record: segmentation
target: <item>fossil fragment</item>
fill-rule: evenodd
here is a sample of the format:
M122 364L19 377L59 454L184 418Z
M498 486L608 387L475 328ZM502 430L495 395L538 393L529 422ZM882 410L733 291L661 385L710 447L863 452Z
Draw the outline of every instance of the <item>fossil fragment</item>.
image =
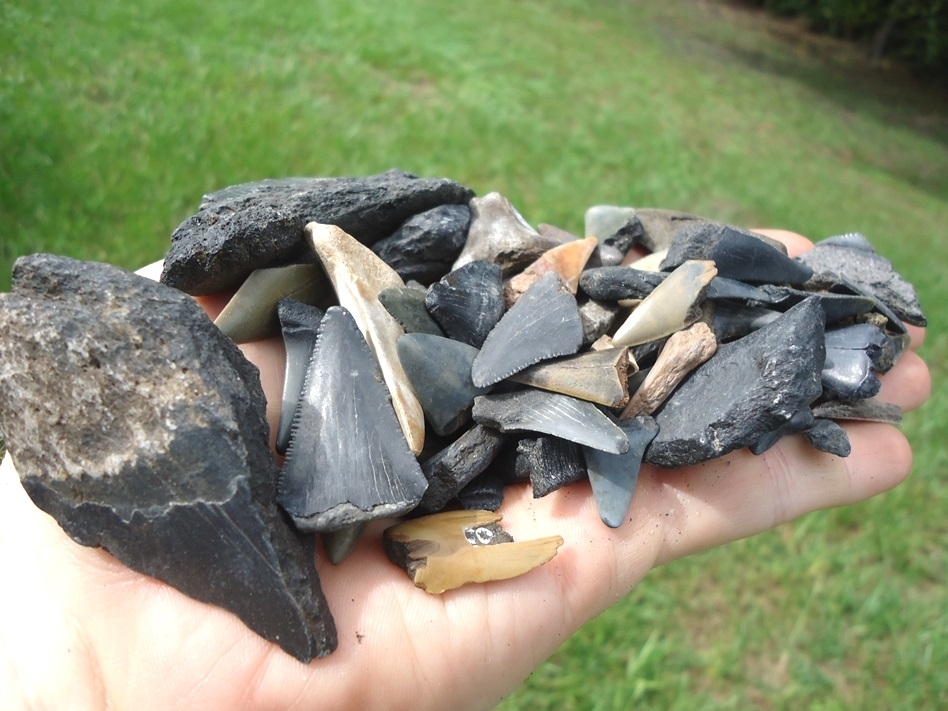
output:
M430 313L449 336L480 349L488 334L503 315L503 297L502 274L500 267L488 261L476 260L457 268L429 287L426 297L426 304Z
M851 445L846 431L837 423L832 420L821 418L817 418L810 427L806 429L804 433L809 443L816 449L841 457L847 457L851 452Z
M564 486L575 483L586 478L587 473L582 450L578 444L557 437L543 436L535 438L523 438L518 442L516 464L518 478L530 479L534 498L541 498Z
M495 429L476 424L447 447L424 462L422 468L428 482L428 487L417 509L422 512L437 512L444 508L446 504L456 497L463 488L486 469L499 451L506 437Z
M427 309L426 302L426 292L409 286L389 287L380 291L378 295L379 300L407 333L422 333L440 336L445 336L444 332L432 318Z
M872 421L896 425L902 422L902 411L898 405L883 402L874 397L855 400L829 400L821 402L813 407L814 417L821 418L839 420Z
M567 395L610 407L623 407L629 400L628 379L631 364L633 373L635 366L630 360L627 348L614 348L606 350L592 351L571 356L566 356L542 362L521 371L509 378L515 382Z
M437 279L450 270L453 263L459 255L465 243L471 218L468 205L446 204L431 209L409 218L391 235L372 245L373 251L405 280L415 279L427 283Z

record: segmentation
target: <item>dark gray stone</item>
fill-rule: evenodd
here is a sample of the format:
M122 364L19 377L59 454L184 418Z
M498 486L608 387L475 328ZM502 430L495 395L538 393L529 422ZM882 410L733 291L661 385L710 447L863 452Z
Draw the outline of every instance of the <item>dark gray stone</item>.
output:
M504 314L502 270L496 264L482 260L475 260L447 274L438 282L429 287L426 297L426 304L430 314L450 337L477 348L482 346L487 336Z
M829 419L817 418L812 425L804 433L809 443L816 449L841 457L847 457L851 452L851 444L845 429L835 422Z
M517 446L518 455L517 460L518 476L528 478L531 482L534 498L541 498L564 486L586 479L586 469L581 448L576 443L554 437L543 437L521 439Z
M640 208L636 210L636 215L644 228L644 232L641 238L642 245L652 252L656 252L669 248L676 234L683 228L697 224L710 222L707 219L691 214L673 210L652 208Z
M402 287L390 287L379 292L378 299L386 309L398 322L407 333L422 333L444 337L444 332L429 314L426 304L426 291L409 286Z
M278 500L300 529L310 531L331 531L378 518L406 513L418 504L427 486L427 482L404 437L378 366L354 320L346 309L336 306L328 308L323 319L294 421L290 444L279 480Z
M579 288L591 298L607 301L616 301L622 299L644 299L666 278L667 274L641 270L628 266L606 266L595 268L589 268L583 271L579 283Z
M292 423L303 386L311 354L317 338L318 328L324 312L321 308L304 304L291 299L282 299L278 305L278 314L286 352L285 376L282 397L281 412L276 440L277 453L284 454L289 443Z
M749 447L752 453L759 455L768 450L782 438L787 435L803 431L812 426L814 419L811 409L809 407L805 407L795 414L786 422L775 430L765 434Z
M436 207L409 218L390 236L380 240L372 246L373 251L405 280L414 279L427 283L437 280L450 271L465 243L471 219L471 212L467 205L451 204Z
M391 234L409 217L443 204L465 204L474 196L472 191L450 180L421 178L397 169L382 174L352 178L322 178L266 180L228 188L205 196L198 212L184 221L172 234L172 244L165 258L161 282L195 295L214 293L239 285L254 269L285 263L308 253L303 234L304 225L312 221L336 225L362 243L370 245Z
M697 463L755 443L764 435L777 429L804 407L810 405L821 393L820 376L825 358L823 313L817 299L809 299L794 307L777 319L742 339L721 345L715 356L693 372L661 407L656 416L660 431L646 453L646 461L660 466L673 467Z
M80 544L103 547L127 566L170 584L188 596L231 610L250 628L304 662L330 653L336 646L335 629L314 568L311 536L301 540L274 503L277 468L270 450L265 400L257 371L188 295L110 266L36 254L16 262L13 293L0 295L0 427L27 494Z
M716 276L709 283L705 293L705 298L716 300L730 300L758 306L768 306L774 303L775 299L765 290L736 280L724 277Z
M612 328L619 311L618 305L605 301L588 298L577 298L578 309L582 325L583 335L583 347L588 346L604 335Z
M506 437L495 429L476 424L449 446L423 463L422 469L428 481L428 487L418 507L419 512L432 513L442 510L469 483L489 466L500 450Z
M627 221L605 237L600 237L597 245L587 263L588 267L616 266L621 264L630 249L641 242L645 233L645 229L637 215L633 214Z

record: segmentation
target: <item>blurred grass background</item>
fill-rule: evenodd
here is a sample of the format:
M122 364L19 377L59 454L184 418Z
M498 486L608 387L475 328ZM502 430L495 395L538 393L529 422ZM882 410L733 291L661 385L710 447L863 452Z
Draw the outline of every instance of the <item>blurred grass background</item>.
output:
M625 709L634 703L661 709L931 709L948 707L948 454L947 316L939 311L948 301L948 97L893 67L869 67L842 44L801 35L791 23L773 21L744 7L713 1L494 0L466 3L407 0L277 2L204 0L74 3L8 0L0 5L0 290L8 289L11 263L18 255L45 250L133 267L162 257L173 227L196 209L202 193L241 181L295 175L360 175L396 167L506 194L531 223L548 222L581 233L585 207L599 203L676 208L748 226L784 227L818 238L845 231L862 231L916 285L931 320L924 354L936 376L934 398L903 427L916 449L915 473L903 487L863 505L815 514L773 532L658 569L627 598L566 642L500 709Z

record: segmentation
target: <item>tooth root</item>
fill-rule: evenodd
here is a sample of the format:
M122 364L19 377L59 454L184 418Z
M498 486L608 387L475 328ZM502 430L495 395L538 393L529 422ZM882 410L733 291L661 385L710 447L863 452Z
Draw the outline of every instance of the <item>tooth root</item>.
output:
M392 402L400 425L411 450L416 455L422 451L424 440L424 413L411 388L397 355L396 341L405 331L379 301L378 294L385 288L405 286L398 274L369 249L336 226L311 223L306 226L306 236L323 265L336 292L339 303L351 313L377 361L384 380L391 394Z
M658 286L650 293L619 328L613 337L614 343L618 345L634 346L667 336L693 323L700 315L699 304L708 285L717 272L713 262L705 261L688 261L677 268Z
M319 324L324 314L322 309L285 298L278 303L278 314L286 350L286 362L281 411L276 440L276 451L284 455L289 443L293 418L302 393L306 374L314 345L317 339Z
M553 558L564 540L558 535L529 541L517 542L499 526L500 515L487 511L476 510L439 513L398 524L386 530L383 536L385 551L391 561L403 568L416 585L430 593L438 594L468 584L508 579L528 572Z
M569 292L575 296L583 269L598 242L595 237L589 237L554 247L546 252L519 274L511 278L504 287L504 297L505 307L509 309L520 297L524 292L544 274L551 271L557 274Z
M608 350L592 351L577 355L564 357L534 365L514 375L510 379L526 385L564 394L610 407L622 407L629 401L628 380L630 362L628 348L622 347Z
M277 306L282 298L289 297L307 304L318 304L331 294L331 286L322 268L317 264L300 264L273 268L258 269L250 274L215 320L215 324L238 344L263 339L280 333Z

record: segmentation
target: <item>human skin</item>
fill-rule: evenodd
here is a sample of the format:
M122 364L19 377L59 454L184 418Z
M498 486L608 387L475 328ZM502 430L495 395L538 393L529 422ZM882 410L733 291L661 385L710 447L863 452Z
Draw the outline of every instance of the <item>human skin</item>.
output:
M517 579L463 587L436 597L417 590L402 571L386 560L379 538L388 521L371 525L352 554L336 567L318 553L316 565L339 631L339 648L330 656L305 665L248 630L233 614L189 598L167 585L126 568L104 551L75 544L49 516L35 507L22 488L9 455L0 468L0 676L0 708L9 709L387 709L485 709L493 707L580 626L621 599L656 565L761 532L815 510L859 502L899 484L909 474L913 453L899 429L880 423L845 423L853 451L847 459L816 451L800 436L786 437L760 457L743 450L699 465L672 470L644 466L626 522L616 530L602 526L587 482L576 484L535 500L526 485L507 487L503 507L504 526L518 541L557 534L566 541L553 561ZM923 340L924 330L912 328L912 347L882 379L880 398L909 410L920 406L931 392L930 372L914 351ZM258 365L270 404L271 429L275 429L284 358L279 340L246 345L245 354ZM806 250L811 244L795 233L759 230L786 243L792 255ZM220 308L222 298L201 300L211 314Z

